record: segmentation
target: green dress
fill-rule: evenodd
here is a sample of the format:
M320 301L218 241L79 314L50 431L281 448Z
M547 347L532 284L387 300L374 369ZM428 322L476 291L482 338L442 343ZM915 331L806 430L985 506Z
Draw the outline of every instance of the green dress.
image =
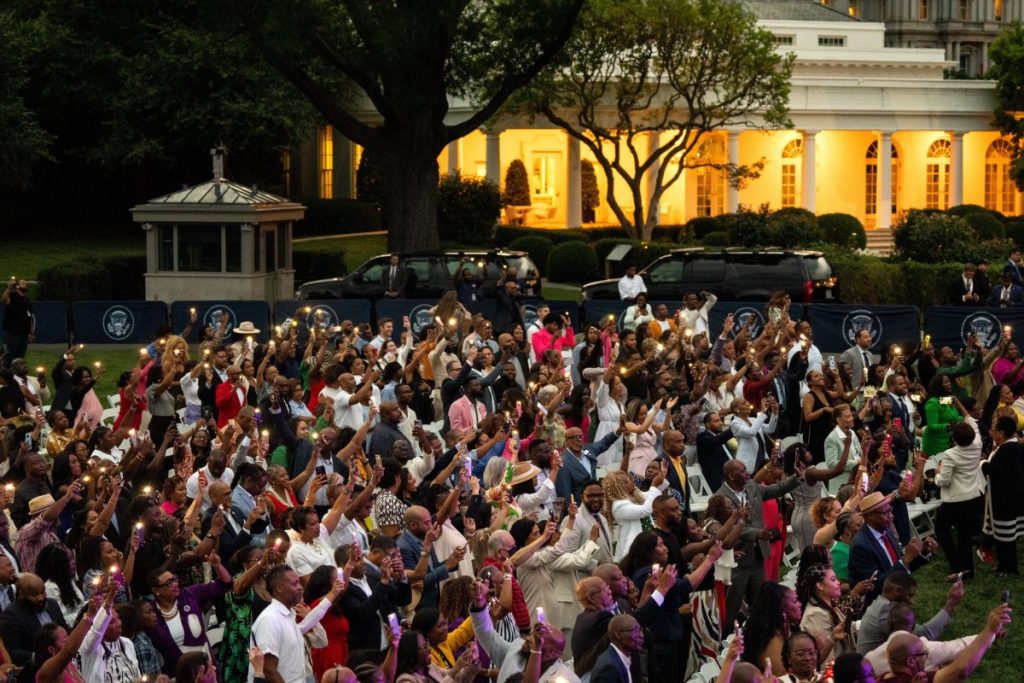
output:
M269 604L258 595L252 586L243 595L236 595L231 590L224 596L227 610L225 628L217 657L219 669L222 674L224 683L246 683L248 678L249 662L248 653L252 626L256 618Z
M926 416L927 424L924 430L922 441L922 450L929 455L935 455L950 448L951 442L949 427L951 423L962 421L962 417L958 409L953 405L940 405L938 397L931 397L926 402L924 407Z

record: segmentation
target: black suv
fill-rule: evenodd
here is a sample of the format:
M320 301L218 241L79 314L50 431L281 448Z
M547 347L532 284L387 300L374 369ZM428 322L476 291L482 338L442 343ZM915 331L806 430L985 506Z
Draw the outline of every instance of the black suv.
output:
M653 262L640 272L651 300L677 300L686 292L709 291L725 301L764 301L776 290L786 290L794 303L838 302L838 286L830 265L822 252L773 249L719 249L685 248L675 250ZM588 283L582 287L583 299L619 299L618 279L610 279Z
M466 267L475 277L481 277L480 298L493 297L497 281L505 268L514 268L520 280L536 278L536 283L527 295L541 297L539 272L526 252L502 250L459 251L399 253L399 265L406 271L406 284L403 298L416 299L438 299L446 292L454 289L454 277L465 257ZM298 299L367 299L373 301L383 297L382 277L389 266L390 254L382 254L366 261L347 276L307 282L299 286Z

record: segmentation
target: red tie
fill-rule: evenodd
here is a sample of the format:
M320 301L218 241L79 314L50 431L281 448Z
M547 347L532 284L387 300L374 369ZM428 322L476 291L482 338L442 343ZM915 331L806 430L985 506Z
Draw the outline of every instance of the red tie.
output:
M892 565L898 564L898 557L895 549L892 543L887 534L883 534L882 538L884 546L886 550Z

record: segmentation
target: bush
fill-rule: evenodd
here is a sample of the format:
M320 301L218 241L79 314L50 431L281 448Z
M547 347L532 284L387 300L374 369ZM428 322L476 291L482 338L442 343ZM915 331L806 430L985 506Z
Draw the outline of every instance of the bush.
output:
M785 208L774 212L769 218L762 236L765 243L785 248L791 248L805 246L822 241L822 235L817 218L812 212L801 208Z
M961 272L962 266L957 263L920 263L912 261L894 262L871 256L858 256L847 254L833 254L828 257L834 273L838 277L841 301L847 304L904 304L916 306L922 309L932 305L948 304L948 285Z
M1001 239L1006 236L1006 230L1002 221L986 210L970 213L961 217L971 225L980 240L990 240Z
M1018 248L1024 248L1024 221L1014 220L1008 220L1005 226L1006 237L1012 241Z
M860 221L854 216L843 213L831 213L818 216L818 223L822 236L825 242L851 248L865 248L867 243L865 231Z
M734 214L725 214L715 218L721 229L728 233L730 243L734 246L758 246L765 243L765 235L769 213L765 207L757 212L742 210Z
M552 241L545 237L528 235L517 238L508 244L508 249L524 251L528 253L531 259L541 271L542 276L546 271L543 269L546 268L549 255L554 245Z
M495 229L501 206L499 188L493 183L485 179L455 174L446 174L441 177L437 198L437 221L440 240L447 240L468 245L489 245L493 243Z
M980 260L986 260L992 263L997 263L1004 262L1012 249L1017 248L1016 244L1013 240L1004 238L987 240L970 244L964 251L962 261L964 262L969 261L977 264Z
M686 227L687 234L692 236L701 241L708 233L720 230L719 223L714 217L696 217L687 222Z
M978 213L985 213L989 210L982 206L973 204L963 204L948 208L946 211L947 214L954 216L964 217L971 214Z
M319 245L315 242L307 242L294 249L292 262L295 270L295 285L314 280L342 276L348 273L345 261L345 253L342 248Z
M587 241L588 239L585 231L581 229L551 230L503 225L498 225L495 231L493 243L495 247L505 247L518 238L530 236L542 237L549 240L555 245L568 241L577 240Z
M504 191L501 198L502 206L531 206L531 198L528 175L524 163L519 159L515 159L507 166L504 182Z
M56 300L70 302L85 300L145 300L145 256L114 256L102 258L88 258L49 267L38 271L39 283L36 300Z
M597 179L593 163L590 160L584 159L581 162L581 173L580 177L581 189L581 199L583 218L583 223L592 223L595 219L595 209L600 205L600 197Z
M361 155L359 165L356 172L356 196L359 201L370 204L380 213L385 199L383 173L383 168L380 160L376 153L369 148L364 148Z
M372 204L358 200L344 199L312 199L304 202L307 208L303 219L295 224L294 237L323 235L346 234L381 230L382 226L380 213Z
M705 235L702 241L702 245L708 247L728 247L730 244L729 234L727 232L720 230L716 230Z
M977 239L973 229L964 218L945 214L911 210L897 224L894 236L895 250L900 257L925 263L954 262L963 262L968 248Z
M568 241L554 247L550 253L546 271L549 279L558 282L581 284L594 279L598 271L598 261L596 252L593 246L586 242L580 241Z

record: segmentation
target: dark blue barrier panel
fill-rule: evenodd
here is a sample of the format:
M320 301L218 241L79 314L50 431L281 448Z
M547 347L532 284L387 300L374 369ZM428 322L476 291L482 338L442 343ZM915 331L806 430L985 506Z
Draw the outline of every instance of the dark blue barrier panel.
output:
M269 329L270 323L268 307L265 301L225 301L176 301L171 306L172 327L176 333L180 333L188 323L193 307L197 316L197 322L188 341L194 343L201 339L202 328L207 325L220 326L222 313L226 313L228 317L227 326L223 339L227 344L238 340L232 330L244 321L249 321L261 332L255 336L256 341L267 341L269 337Z
M80 343L147 343L152 341L157 327L167 323L167 306L162 302L132 301L81 301L72 304L72 326L75 342Z
M69 339L68 322L68 304L61 301L41 301L32 303L32 312L34 320L35 343L48 344L67 343ZM0 303L0 321L5 314L5 307ZM0 325L0 341L6 341Z
M733 334L737 334L748 318L753 317L754 321L751 327L751 333L756 336L761 333L765 320L765 302L730 302L718 301L709 312L709 322L712 338L720 333L722 325L727 314L733 313ZM790 307L790 319L796 321L803 319L806 310L802 304L793 303Z
M856 333L863 328L871 332L872 344L870 348L877 353L883 344L916 342L920 339L919 310L912 306L877 305L863 306L828 304L811 304L809 317L814 333L814 344L823 351L842 351L853 345Z
M1005 325L1012 326L1012 338L1020 346L1024 341L1024 308L985 308L942 306L933 306L925 310L925 333L931 336L931 344L936 347L949 346L958 350L966 344L967 337L973 332L985 348L992 348L998 344Z
M309 328L315 325L322 330L329 330L344 320L349 320L356 324L370 323L372 310L371 303L364 299L332 299L330 300L289 300L275 302L273 314L273 325L281 325L298 323L300 344L305 344Z

